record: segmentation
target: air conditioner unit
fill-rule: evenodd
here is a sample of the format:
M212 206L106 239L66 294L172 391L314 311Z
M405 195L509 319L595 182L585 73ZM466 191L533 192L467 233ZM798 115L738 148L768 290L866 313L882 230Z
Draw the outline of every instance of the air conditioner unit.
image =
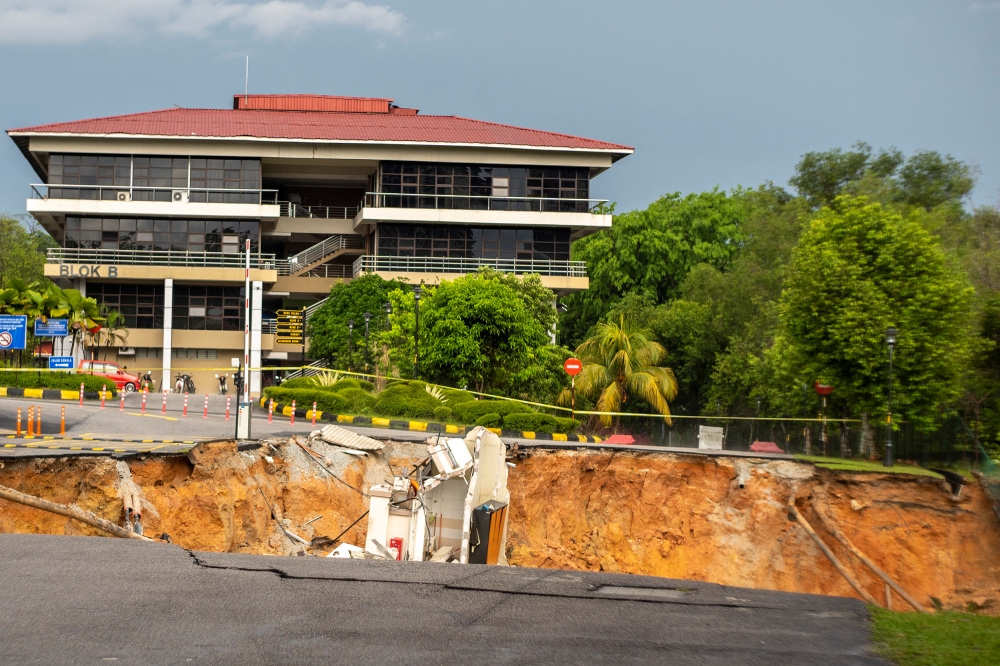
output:
M132 198L130 192L122 191L118 191L120 192L116 192L116 200L120 202L130 202Z
M177 203L189 203L189 192L186 190L172 190L171 201Z
M118 349L118 356L136 356L136 351L134 347L125 346Z

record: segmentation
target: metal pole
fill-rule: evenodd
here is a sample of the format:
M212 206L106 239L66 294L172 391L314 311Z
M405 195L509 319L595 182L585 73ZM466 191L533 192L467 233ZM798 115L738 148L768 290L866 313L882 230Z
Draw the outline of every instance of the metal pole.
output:
M370 358L369 335L369 327L371 316L370 312L365 312L363 316L365 321L365 332L364 336L365 344L365 373L370 373Z
M353 333L354 321L349 319L348 324L349 333L348 348L348 371L351 372L352 371L353 349Z
M413 373L414 379L419 379L419 303L421 292L420 285L414 288L415 308L415 324L414 337L415 345L414 366Z
M889 378L888 401L887 426L886 446L884 466L891 467L894 465L892 448L892 379L893 357L893 344L889 343Z
M251 334L251 289L250 272L251 258L250 254L251 242L248 237L245 242L245 302L244 351L242 364L242 385L237 405L236 420L236 439L249 439L250 435L249 411L250 407L250 356Z

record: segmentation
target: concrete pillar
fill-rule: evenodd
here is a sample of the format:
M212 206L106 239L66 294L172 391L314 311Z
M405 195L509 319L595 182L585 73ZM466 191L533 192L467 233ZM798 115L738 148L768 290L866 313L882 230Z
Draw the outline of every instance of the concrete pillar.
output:
M172 386L171 377L172 345L172 316L173 294L173 279L167 277L164 281L164 307L162 363L162 380L160 384L161 390L168 390Z
M261 373L260 369L262 358L262 281L252 281L251 286L251 329L250 364L252 368L258 368L250 373L250 391L252 398L259 397L261 389Z
M81 360L85 357L86 344L85 339L85 335L81 334L76 340L74 347L71 336L69 344L73 347L74 367L78 368ZM73 281L73 287L80 292L81 296L86 297L87 278L78 278Z

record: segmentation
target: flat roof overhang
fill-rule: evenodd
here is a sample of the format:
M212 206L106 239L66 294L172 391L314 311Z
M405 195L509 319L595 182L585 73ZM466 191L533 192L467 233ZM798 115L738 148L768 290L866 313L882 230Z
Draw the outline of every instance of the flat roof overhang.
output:
M148 265L47 263L44 266L44 276L53 279L67 279L84 278L109 282L126 280L160 282L169 278L182 282L203 283L226 283L243 284L245 280L245 268L204 267ZM273 284L278 280L277 271L251 268L250 273L250 280Z

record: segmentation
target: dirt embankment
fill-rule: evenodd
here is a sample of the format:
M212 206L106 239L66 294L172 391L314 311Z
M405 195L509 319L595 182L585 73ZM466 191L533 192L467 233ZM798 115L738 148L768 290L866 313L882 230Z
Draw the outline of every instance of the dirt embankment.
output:
M855 545L920 601L930 606L932 596L948 607L984 606L991 613L1000 612L1000 526L979 486L968 485L957 502L941 481L928 477L832 472L793 462L596 451L535 451L510 471L511 508L507 549L512 565L614 571L699 580L739 586L847 596L857 596L800 527L787 519L787 500L794 492L798 509L874 597L884 600L884 585L825 531L813 511L814 498ZM173 542L188 549L288 555L303 549L283 535L276 522L307 540L320 535L335 537L366 511L368 502L359 492L424 458L423 446L392 443L384 453L357 459L320 443L314 446L338 479L332 478L294 444L274 442L275 447L239 453L231 442L199 447L190 456L131 458L124 462L100 457L8 459L0 471L0 484L63 504L74 503L112 521L122 520L122 467L143 498L143 525L148 535L168 534ZM0 532L98 534L89 527L59 516L0 500ZM362 518L343 539L361 546L368 522ZM895 596L894 609L906 605Z

